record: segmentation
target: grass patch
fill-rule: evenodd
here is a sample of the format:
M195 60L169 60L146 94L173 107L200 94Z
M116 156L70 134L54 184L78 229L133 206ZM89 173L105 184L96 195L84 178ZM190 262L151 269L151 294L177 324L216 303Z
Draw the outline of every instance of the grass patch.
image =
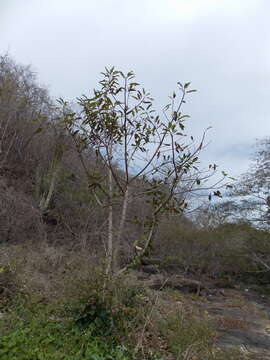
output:
M66 298L63 303L45 302L43 298L26 295L18 295L16 300L5 308L4 316L0 320L0 360L6 360L114 360L127 360L140 359L139 354L134 351L147 308L143 287L115 284L104 292L97 288L93 289L94 284L89 283L89 288L83 287L76 296ZM145 359L150 360L159 359L154 352L150 352Z
M166 321L161 324L161 334L166 340L168 345L168 349L175 359L180 360L241 360L246 358L237 350L229 350L219 349L214 345L217 337L217 333L214 327L210 324L209 320L201 316L180 310L175 313L170 315Z
M50 306L37 303L27 304L21 300L21 303L16 305L12 310L12 314L1 319L0 324L0 356L1 360L64 360L103 360L107 359L126 360L131 359L126 347L117 343L114 339L103 334L97 333L96 329L99 328L95 322L89 323L87 327L81 324L74 319L59 318L59 313L53 312Z

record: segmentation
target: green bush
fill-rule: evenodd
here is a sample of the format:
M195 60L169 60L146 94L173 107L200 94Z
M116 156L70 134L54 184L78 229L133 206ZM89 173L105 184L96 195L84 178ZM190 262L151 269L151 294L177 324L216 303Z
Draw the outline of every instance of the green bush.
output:
M140 325L142 312L140 307L146 305L142 296L145 291L139 286L127 285L119 281L109 284L106 289L101 288L103 283L102 276L96 283L96 285L89 283L88 288L84 287L84 290L79 292L79 295L69 299L67 304L63 308L73 319L76 324L81 328L87 329L92 328L93 334L106 338L110 341L116 343L120 341L125 342L129 344L131 340L132 334Z
M13 309L13 314L0 320L0 356L1 360L53 360L51 359L60 360L64 359L77 360L83 359L88 360L105 360L109 359L126 360L130 358L125 347L118 344L112 341L108 341L108 337L99 335L95 331L96 322L92 326L84 327L78 326L78 323L72 319L58 318L58 314L54 314L51 308L38 303L26 304L24 299L21 304L17 304Z

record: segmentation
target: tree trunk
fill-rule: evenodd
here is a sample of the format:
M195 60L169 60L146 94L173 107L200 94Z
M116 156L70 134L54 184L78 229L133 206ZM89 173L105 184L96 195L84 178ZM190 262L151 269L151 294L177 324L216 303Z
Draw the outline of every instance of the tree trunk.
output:
M119 256L122 245L122 239L124 227L126 220L128 203L129 199L129 190L128 186L127 186L125 191L122 205L122 209L120 221L116 240L115 245L113 257L113 264L114 272L118 271L120 266L120 261Z
M110 167L109 167L108 171L109 191L109 196L108 217L108 230L107 251L106 258L107 263L106 268L106 277L110 277L112 273L113 257L113 211L112 200L113 184L112 171ZM109 155L111 158L112 154L112 144L110 144L109 147Z

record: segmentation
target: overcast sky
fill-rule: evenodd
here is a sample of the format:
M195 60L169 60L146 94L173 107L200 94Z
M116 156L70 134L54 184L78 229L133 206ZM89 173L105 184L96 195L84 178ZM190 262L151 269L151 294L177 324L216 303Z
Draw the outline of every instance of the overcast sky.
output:
M197 93L192 94L185 110L191 115L190 126L191 133L199 137L203 130L209 126L213 127L208 134L209 146L204 150L203 161L215 162L232 175L239 175L247 170L255 139L270 135L270 20L270 0L92 0L0 0L0 53L8 53L18 62L26 65L31 64L41 83L47 85L52 96L71 100L84 93L89 94L100 79L100 73L105 66L114 66L124 71L131 70L135 71L138 80L155 98L157 106L164 105L168 102L168 96L176 87L176 82L192 81L192 87L198 89Z

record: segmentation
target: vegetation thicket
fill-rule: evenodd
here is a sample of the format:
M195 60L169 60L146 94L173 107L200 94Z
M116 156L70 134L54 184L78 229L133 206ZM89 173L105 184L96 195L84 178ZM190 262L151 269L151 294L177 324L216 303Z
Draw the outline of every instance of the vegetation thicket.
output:
M209 280L225 280L231 283L242 283L268 291L270 256L269 221L269 138L263 139L264 150L256 154L256 165L229 193L238 197L235 202L208 205L200 208L193 217L187 215L190 199L194 194L221 197L221 188L229 185L227 175L223 172L220 182L210 185L208 181L218 170L214 163L205 170L200 168L200 153L203 149L205 133L198 143L186 134L185 123L190 117L182 111L189 95L194 92L189 83L178 83L178 91L173 93L161 116L153 110L153 99L134 79L133 71L126 74L114 69L106 69L97 89L93 91L92 97L81 96L75 109L61 98L56 105L43 86L39 85L31 68L16 64L8 55L0 56L0 335L0 355L1 359L182 359L240 359L239 353L220 351L215 347L216 332L206 315L202 324L197 321L198 313L188 305L172 309L165 295L165 282L157 293L139 281L143 267L148 263L150 271L166 274L176 273L188 277L203 277ZM239 199L246 197L252 212L246 206L239 219ZM261 211L255 214L262 226L256 226L246 214L254 215L255 202Z

